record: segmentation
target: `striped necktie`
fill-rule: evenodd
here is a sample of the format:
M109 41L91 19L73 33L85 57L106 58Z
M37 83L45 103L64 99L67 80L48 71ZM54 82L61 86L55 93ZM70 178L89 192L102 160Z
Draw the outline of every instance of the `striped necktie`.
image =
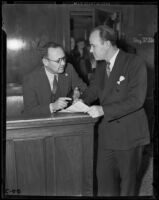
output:
M110 62L106 62L106 70L108 78L109 78L110 74L111 70L110 72Z

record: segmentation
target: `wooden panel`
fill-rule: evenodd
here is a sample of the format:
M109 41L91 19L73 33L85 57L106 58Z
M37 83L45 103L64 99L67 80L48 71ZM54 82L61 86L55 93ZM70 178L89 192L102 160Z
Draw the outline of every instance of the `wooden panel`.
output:
M46 42L53 41L58 42L62 41L62 36L61 32L57 26L61 25L60 21L62 14L61 12L61 16L58 16L59 8L56 4L3 4L3 19L4 25L7 35L8 40L14 38L12 39L17 39L21 38L26 44L26 47L22 48L17 51L9 50L7 52L7 83L15 83L22 84L22 79L24 75L30 72L37 67L41 65L41 60L40 49Z
M62 44L64 48L67 53L70 51L70 18L69 14L68 5L63 5L63 11L62 9L63 15L62 13L63 23L63 44Z
M50 196L55 195L56 195L56 180L55 163L55 150L54 137L47 137L45 138L46 150L46 160L45 164L46 170L46 177L47 175L46 182L46 194Z
M43 117L37 119L37 118L23 117L12 117L7 119L7 130L11 129L11 130L15 129L39 127L52 126L58 126L58 125L62 126L66 125L69 127L71 127L67 125L71 125L75 124L79 126L82 124L84 125L85 124L92 123L96 122L97 119L95 118L91 118L88 114L80 113L63 113L57 112L57 113Z
M10 194L11 191L14 190L18 189L17 186L16 169L15 164L15 157L14 144L12 140L8 140L6 143L6 148L7 146L6 151L6 178L5 189L7 194Z
M42 128L41 124L40 123L39 126L41 127L37 128L26 128L22 129L12 130L11 129L7 131L7 139L28 139L28 131L29 133L29 137L35 138L39 137L56 136L70 135L70 134L74 135L74 133L72 133L72 127L76 130L81 133L83 133L87 127L91 127L86 124L76 125L72 125L72 124L68 126L64 125L65 126L60 125L56 126L56 125L52 127L44 127L44 123ZM44 134L45 132L45 136Z
M19 96L7 96L7 117L21 116L24 109L23 100L23 96L21 95L22 96L17 95Z
M78 115L74 116L70 115L63 116L58 114L55 118L39 119L27 121L23 120L8 122L7 129L7 152L6 156L7 162L7 169L6 186L16 190L20 189L20 195L63 196L93 196L93 123L96 120L84 115Z
M137 5L135 6L134 15L134 29L135 33L143 34L145 36L151 36L153 37L155 32L157 31L157 5Z
M92 196L93 194L93 163L93 128L91 127L89 127L90 134L84 134L82 138L83 150L83 168L83 177L82 190L82 194L85 196ZM92 148L90 148L91 146Z
M31 139L23 140L16 140L14 141L15 145L16 163L17 177L17 187L19 187L21 191L21 194L26 195L44 195L45 193L45 176L46 178L45 171L44 148L43 140L39 138L33 139L29 138Z
M80 136L74 135L76 136L69 136L57 137L55 140L55 153L56 179L56 194L61 196L62 195L70 195L68 196L77 195L81 195L82 193L81 189L82 183L82 176L81 176L83 171L82 166L83 162L82 141Z

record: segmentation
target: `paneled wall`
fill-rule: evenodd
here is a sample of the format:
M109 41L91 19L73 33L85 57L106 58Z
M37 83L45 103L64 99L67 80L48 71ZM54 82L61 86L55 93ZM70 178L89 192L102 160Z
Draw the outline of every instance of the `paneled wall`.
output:
M21 48L18 50L7 50L7 83L17 83L21 84L22 79L23 75L30 72L36 67L41 65L41 55L40 48L45 42L50 41L54 41L59 43L65 46L65 38L67 34L65 28L65 21L64 19L66 10L63 5L49 4L43 4L39 5L35 4L30 5L28 4L7 4L3 6L3 18L4 28L7 34L7 42L11 39L19 39L25 43L25 47Z
M112 12L117 11L121 12L121 33L124 37L127 40L137 49L137 53L143 57L146 61L149 67L152 68L154 67L154 44L145 44L143 45L134 43L132 40L133 37L139 36L148 36L153 37L157 29L157 5L135 5L95 4L91 4L4 4L2 7L3 27L7 34L7 39L21 39L26 45L25 47L18 50L7 50L7 83L16 83L21 84L23 76L31 71L36 67L41 66L41 60L40 47L47 41L52 40L61 44L62 44L67 51L69 50L70 28L70 13L73 11L83 11L92 13L93 24L95 19L94 12L95 9Z

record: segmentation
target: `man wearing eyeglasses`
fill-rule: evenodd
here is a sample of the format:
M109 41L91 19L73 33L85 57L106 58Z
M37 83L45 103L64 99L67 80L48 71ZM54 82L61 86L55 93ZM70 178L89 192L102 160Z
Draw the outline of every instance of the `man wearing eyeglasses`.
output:
M42 60L43 66L35 70L30 74L25 77L23 83L24 107L24 113L28 115L47 115L58 111L66 107L67 107L69 101L73 100L74 101L79 98L80 94L88 87L79 77L71 64L67 63L66 62L65 52L61 46L53 42L49 42L43 47L42 56Z

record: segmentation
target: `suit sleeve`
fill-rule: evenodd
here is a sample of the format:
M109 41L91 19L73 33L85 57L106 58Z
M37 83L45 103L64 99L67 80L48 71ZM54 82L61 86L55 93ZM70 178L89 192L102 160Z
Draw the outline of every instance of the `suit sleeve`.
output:
M123 99L116 101L115 100L111 103L107 103L102 105L104 112L104 118L108 121L117 119L123 117L136 111L142 108L145 100L147 89L147 71L146 66L144 62L138 59L132 62L129 72L128 79L129 79L127 87L127 96Z
M74 87L80 87L78 88L82 91L80 92L84 92L87 87L87 84L85 83L84 82L79 76L71 64L70 66L71 75L72 85L72 89L76 88Z
M91 81L89 86L84 92L81 97L85 104L89 105L90 106L94 101L98 99L98 89L97 84L98 86L97 81L97 76L95 73L95 75Z
M38 116L49 115L50 113L49 105L48 104L46 105L40 105L39 102L38 98L37 98L35 86L34 81L32 78L28 77L27 77L23 79L23 89L24 105L24 113L25 115Z

